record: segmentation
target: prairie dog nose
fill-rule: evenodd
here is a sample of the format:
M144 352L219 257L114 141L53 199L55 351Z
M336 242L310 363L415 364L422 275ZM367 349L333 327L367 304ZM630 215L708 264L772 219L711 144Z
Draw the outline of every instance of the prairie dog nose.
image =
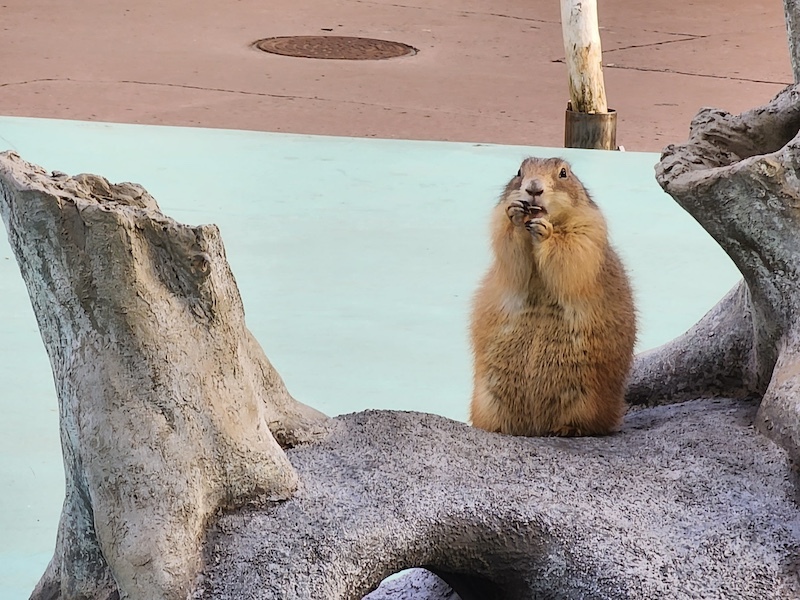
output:
M527 186L525 191L534 198L543 195L544 187L542 183L539 179L533 179Z

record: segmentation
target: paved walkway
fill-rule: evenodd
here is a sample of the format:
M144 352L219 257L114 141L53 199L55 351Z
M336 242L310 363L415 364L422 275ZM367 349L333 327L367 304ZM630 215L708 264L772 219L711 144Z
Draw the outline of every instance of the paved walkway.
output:
M178 1L142 0L133 4L86 0L78 4L3 0L0 10L0 114L118 122L179 125L385 138L445 140L552 146L562 146L564 111L568 95L557 0L298 0ZM629 150L654 151L685 138L690 120L699 107L710 105L736 112L764 103L791 80L781 1L602 0L599 10L609 104L619 112L618 141ZM269 55L253 49L252 42L269 36L322 34L363 36L405 42L419 49L417 56L385 61L325 61Z

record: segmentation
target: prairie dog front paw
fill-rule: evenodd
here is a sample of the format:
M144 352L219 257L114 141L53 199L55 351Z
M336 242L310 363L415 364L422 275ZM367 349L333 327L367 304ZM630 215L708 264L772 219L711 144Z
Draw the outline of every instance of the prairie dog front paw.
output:
M553 230L553 224L544 217L537 217L526 221L525 224L526 229L532 234L534 238L542 242L552 236Z
M529 215L531 210L531 206L529 202L524 200L514 200L510 202L506 208L506 214L514 226L521 227L525 225L525 217Z

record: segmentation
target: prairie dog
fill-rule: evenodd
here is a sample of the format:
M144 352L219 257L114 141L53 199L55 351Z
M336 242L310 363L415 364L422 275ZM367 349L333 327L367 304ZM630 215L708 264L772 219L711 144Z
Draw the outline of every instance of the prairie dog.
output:
M603 435L618 430L625 411L624 394L636 336L635 311L629 281L620 259L608 241L605 218L567 162L557 158L546 159L528 158L509 182L491 216L491 238L494 260L475 294L471 323L471 339L474 356L474 387L469 416L473 425L490 431L529 436L555 435L562 436Z

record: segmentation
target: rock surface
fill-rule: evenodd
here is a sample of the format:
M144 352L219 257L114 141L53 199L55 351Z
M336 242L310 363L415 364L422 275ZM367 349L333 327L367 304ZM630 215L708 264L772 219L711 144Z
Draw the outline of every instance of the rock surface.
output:
M518 438L489 433L434 415L373 411L344 416L325 442L289 449L287 455L300 476L300 491L290 500L224 514L210 534L202 585L196 597L212 599L361 599L387 576L409 567L428 567L444 577L464 600L473 598L650 599L728 598L762 600L800 598L796 561L800 550L800 521L787 453L753 429L756 404L720 398L632 411L621 433L601 439ZM384 589L383 599L410 597L402 589Z

